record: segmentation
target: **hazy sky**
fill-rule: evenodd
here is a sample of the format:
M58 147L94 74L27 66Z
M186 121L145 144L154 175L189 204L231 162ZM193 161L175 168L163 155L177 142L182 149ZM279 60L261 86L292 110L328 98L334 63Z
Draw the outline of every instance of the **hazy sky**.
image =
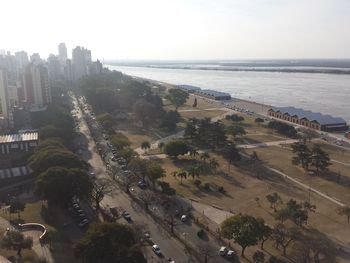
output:
M350 58L350 0L100 0L96 1L86 0L4 0L0 2L0 49L13 51L25 50L30 53L39 52L44 58L50 53L57 53L57 44L65 41L71 57L71 47L78 45L82 45L92 50L93 58L118 59L229 59L262 58Z

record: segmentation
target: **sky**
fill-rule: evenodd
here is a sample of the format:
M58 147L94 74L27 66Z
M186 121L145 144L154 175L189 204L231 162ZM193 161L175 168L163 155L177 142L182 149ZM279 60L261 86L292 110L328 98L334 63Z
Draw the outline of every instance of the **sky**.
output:
M13 51L26 50L29 54L39 52L45 59L50 53L57 54L57 44L65 41L70 57L72 48L79 45L92 50L93 59L171 60L216 59L268 59L291 58L350 58L350 0L97 0L0 0L0 49Z

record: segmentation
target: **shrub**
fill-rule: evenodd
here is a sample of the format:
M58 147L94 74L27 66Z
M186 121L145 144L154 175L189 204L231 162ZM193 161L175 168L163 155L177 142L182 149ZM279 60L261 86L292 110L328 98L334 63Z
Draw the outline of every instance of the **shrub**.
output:
M197 180L194 180L194 186L195 184L198 188L201 184L201 181L199 179L195 179Z
M223 193L225 193L226 192L223 186L219 186L218 188L218 192Z
M210 184L209 183L205 183L204 185L204 189L208 191L210 190Z

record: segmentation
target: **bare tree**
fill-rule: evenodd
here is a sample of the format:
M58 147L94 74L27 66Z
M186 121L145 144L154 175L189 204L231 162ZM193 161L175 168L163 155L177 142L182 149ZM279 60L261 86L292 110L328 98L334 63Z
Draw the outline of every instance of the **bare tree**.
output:
M100 208L100 203L103 199L105 195L110 193L112 190L111 186L111 182L108 180L101 180L97 183L96 181L93 185L92 191L91 194L91 199L95 202L95 206L97 210Z
M286 256L286 250L289 245L290 245L292 241L296 239L298 233L296 229L292 228L287 228L284 224L278 223L277 223L274 228L271 236L274 241L275 241L276 247L277 248L280 246L282 246L283 250L283 255Z

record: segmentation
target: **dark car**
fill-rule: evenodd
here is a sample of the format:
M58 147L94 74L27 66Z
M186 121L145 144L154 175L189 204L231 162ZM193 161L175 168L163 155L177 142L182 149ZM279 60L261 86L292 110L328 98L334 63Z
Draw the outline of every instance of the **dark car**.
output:
M137 184L139 188L144 189L148 186L146 185L145 181L142 180L137 183Z

